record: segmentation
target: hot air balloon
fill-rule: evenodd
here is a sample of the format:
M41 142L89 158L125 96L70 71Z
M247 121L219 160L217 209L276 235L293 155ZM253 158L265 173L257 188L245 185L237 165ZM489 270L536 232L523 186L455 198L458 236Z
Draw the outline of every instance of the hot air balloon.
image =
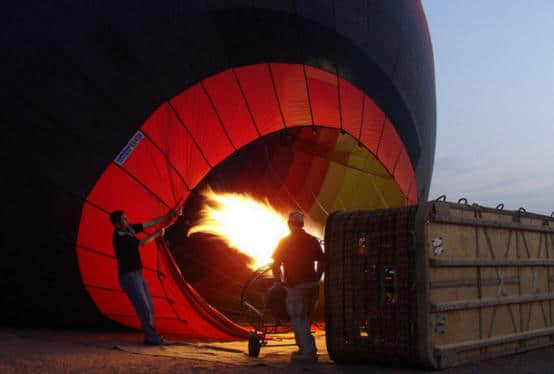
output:
M107 216L111 210L123 209L132 221L141 222L182 204L186 212L167 242L153 242L141 252L146 280L153 295L157 326L161 332L223 340L245 337L245 330L204 301L226 297L225 287L239 282L239 273L248 271L246 258L205 237L185 237L189 218L196 216L204 204L203 193L207 188L246 195L267 203L277 211L302 210L314 227L322 229L327 215L336 210L371 209L411 205L428 197L435 145L435 91L432 48L421 1L248 1L166 2L13 3L7 6L8 20L3 23L3 125L4 195L2 247L2 312L6 325L85 327L140 326L117 280L117 266L111 243L112 227Z

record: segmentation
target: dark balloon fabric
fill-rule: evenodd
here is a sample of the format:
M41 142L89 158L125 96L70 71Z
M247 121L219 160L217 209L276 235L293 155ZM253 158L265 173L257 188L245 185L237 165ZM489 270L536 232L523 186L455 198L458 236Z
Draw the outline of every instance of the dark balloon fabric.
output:
M4 59L5 144L2 150L6 166L3 188L7 197L3 220L7 235L1 236L5 258L2 267L3 304L12 306L3 311L5 324L77 327L113 327L113 322L134 328L140 326L132 308L119 286L108 215L111 210L123 209L134 223L145 221L191 199L214 176L232 181L239 192L271 197L271 202L282 210L294 206L322 227L329 212L342 209L372 209L412 204L427 198L433 161L435 136L435 100L432 49L420 1L356 1L303 1L294 6L286 2L250 1L167 2L138 5L132 2L72 4L14 4L6 12L12 16L4 25ZM157 325L160 331L189 337L224 340L244 338L248 332L208 305L183 278L165 242L157 241L141 250L144 274L153 296ZM254 180L240 154L259 155L256 167L260 180ZM287 146L279 146L278 136L287 136Z

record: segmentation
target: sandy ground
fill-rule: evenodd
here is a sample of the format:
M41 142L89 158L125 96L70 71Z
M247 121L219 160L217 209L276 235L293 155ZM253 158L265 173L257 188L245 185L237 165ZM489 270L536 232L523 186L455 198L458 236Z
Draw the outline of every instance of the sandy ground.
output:
M319 351L319 363L311 366L303 366L288 363L290 352L296 348L291 346L274 347L278 344L291 344L289 338L271 342L269 347L263 347L259 359L247 356L247 342L239 342L219 344L195 343L186 343L161 347L146 347L142 345L142 335L138 333L110 333L9 329L0 329L0 373L165 373L201 373L205 372L242 373L282 372L299 373L311 372L320 373L421 373L425 371L418 370L377 366L337 366L329 359L325 347L325 338L321 335L316 338ZM554 373L554 348L550 348L509 357L481 362L443 371L440 373Z

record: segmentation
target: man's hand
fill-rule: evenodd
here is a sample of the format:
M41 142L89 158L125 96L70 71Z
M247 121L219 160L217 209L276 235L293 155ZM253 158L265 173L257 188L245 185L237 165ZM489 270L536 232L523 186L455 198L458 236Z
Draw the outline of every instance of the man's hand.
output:
M151 242L157 238L162 237L165 235L165 230L164 226L153 233L144 238L139 241L139 246L143 246Z
M182 216L183 212L183 207L178 208L172 209L171 209L166 216L167 216L167 220L168 219L175 217Z
M274 262L272 266L272 271L274 279L274 283L283 283L282 281L282 277L281 268L280 270L281 263L275 262Z
M176 209L171 209L168 213L163 216L155 218L149 221L143 223L143 226L145 229L151 227L156 226L162 223L167 221L172 218L176 216L180 216L182 215L182 211L183 207Z
M175 210L173 210L173 216L182 216L183 214L183 207L181 207Z

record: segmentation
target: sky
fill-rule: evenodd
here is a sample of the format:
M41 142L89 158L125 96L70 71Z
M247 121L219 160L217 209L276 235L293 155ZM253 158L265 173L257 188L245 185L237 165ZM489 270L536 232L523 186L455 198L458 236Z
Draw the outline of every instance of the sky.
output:
M524 207L527 211L550 215L554 208L554 0L423 0L434 50L437 103L437 142L433 176L429 198L433 199L445 193L451 202L465 196L471 203L494 207L502 202L507 210Z

